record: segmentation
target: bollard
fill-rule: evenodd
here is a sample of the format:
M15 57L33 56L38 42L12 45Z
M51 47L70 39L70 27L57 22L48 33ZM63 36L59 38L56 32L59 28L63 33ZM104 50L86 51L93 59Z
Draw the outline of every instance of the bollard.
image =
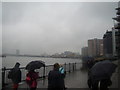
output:
M70 62L69 65L69 74L71 72L70 69Z
M5 66L2 70L2 89L5 85L5 72L6 68Z
M74 70L74 62L73 64L73 72Z
M76 69L76 61L75 63L75 71Z

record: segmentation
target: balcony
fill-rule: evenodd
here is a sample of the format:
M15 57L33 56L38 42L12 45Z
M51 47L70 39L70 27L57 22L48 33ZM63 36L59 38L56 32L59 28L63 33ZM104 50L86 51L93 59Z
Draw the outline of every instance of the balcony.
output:
M116 16L118 17L112 18L113 19L117 21L120 22L120 16Z
M114 25L115 30L116 29L120 29L120 23L118 23Z

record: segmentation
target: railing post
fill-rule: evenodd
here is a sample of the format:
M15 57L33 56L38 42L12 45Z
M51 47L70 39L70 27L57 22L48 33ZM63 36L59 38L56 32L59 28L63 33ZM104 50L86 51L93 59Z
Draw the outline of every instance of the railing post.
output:
M65 66L64 69L66 73L66 62L64 65Z
M69 74L70 72L70 62L69 64Z
M76 69L76 61L75 63L75 71Z
M74 62L73 64L73 72L74 70Z
M6 68L5 66L2 70L2 88L4 88L5 84L5 72Z
M43 77L45 80L45 67L47 66L44 66L43 71Z

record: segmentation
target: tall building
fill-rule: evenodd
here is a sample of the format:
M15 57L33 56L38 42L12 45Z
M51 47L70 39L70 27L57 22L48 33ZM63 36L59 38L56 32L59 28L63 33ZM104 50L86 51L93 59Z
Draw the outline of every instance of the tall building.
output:
M112 30L112 40L113 52L113 56L117 56L116 48L117 44L116 46L117 42L116 44L117 38L117 36L116 36L118 32L118 30L113 27Z
M17 56L18 54L19 56L20 52L17 48L16 53Z
M103 39L99 39L95 38L96 39L92 39L88 40L88 56L93 57L102 56L103 54Z
M81 50L82 57L84 57L88 56L88 47L83 47Z
M100 50L99 53L100 56L103 56L103 39L101 40L100 41L99 47L100 45L99 50Z
M116 17L114 18L112 18L116 21L118 22L114 24L114 28L118 30L117 31L115 35L116 37L116 52L118 57L120 58L120 2L119 0L118 7L117 9L116 7L117 12L116 13Z
M93 54L93 40L88 40L88 56L91 56L92 58Z
M111 57L113 54L113 49L112 36L112 31L109 31L107 30L103 37L103 48L104 56L107 57Z

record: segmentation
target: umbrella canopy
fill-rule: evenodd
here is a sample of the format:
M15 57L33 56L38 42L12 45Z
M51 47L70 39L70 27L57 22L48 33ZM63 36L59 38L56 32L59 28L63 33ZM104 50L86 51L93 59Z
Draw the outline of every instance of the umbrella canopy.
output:
M105 61L101 61L97 63L92 67L90 71L91 71L91 74L94 78L99 79L103 79L111 77L113 72L115 72L115 70L117 66L118 65L113 64L112 62L108 60L103 60Z
M25 69L30 70L40 69L41 67L45 67L45 63L42 61L31 61L31 62L27 64Z

